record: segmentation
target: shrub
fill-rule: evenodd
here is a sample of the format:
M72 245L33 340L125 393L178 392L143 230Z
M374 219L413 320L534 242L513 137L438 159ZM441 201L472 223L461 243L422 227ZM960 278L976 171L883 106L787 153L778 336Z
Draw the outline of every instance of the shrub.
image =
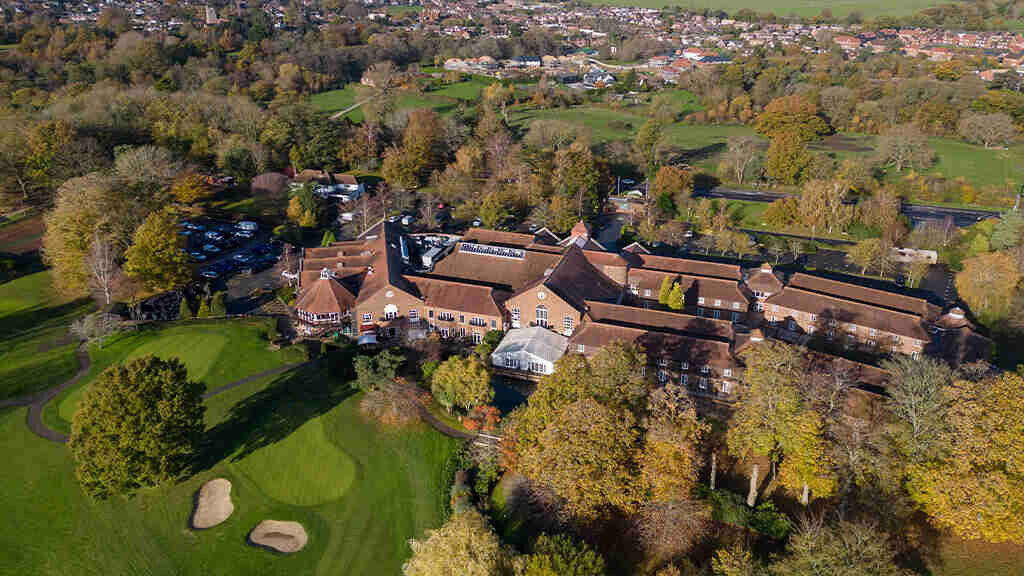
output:
M191 309L191 306L188 300L185 296L182 296L181 301L180 299L178 318L180 320L187 320L193 318L193 313Z
M770 501L766 501L758 505L750 516L748 523L748 527L754 530L767 535L777 540L782 540L786 539L792 530L792 525L788 517L775 509L774 504Z
M209 302L206 298L201 298L199 307L196 316L202 318L210 317L211 313Z
M210 316L224 316L227 314L226 305L226 298L224 292L217 292L212 297L210 305Z

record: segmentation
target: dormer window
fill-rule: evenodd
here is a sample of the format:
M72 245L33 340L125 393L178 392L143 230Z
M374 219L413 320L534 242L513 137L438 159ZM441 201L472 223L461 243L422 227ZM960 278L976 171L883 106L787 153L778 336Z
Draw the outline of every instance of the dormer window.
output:
M320 279L329 279L333 277L333 275L330 269L326 268L322 268L320 272Z

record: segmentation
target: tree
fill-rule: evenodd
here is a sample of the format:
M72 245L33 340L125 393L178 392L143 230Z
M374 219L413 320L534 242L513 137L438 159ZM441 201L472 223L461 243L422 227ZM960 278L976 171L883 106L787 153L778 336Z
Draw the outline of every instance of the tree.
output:
M667 305L674 285L674 276L666 275L663 279L660 286L658 300L660 304Z
M133 244L126 251L125 270L128 275L142 281L145 286L151 290L158 291L166 290L183 285L192 277L186 254L178 247L177 218L169 209L151 213L135 232Z
M934 160L934 153L929 144L926 135L913 124L904 124L890 127L879 136L877 149L880 162L884 165L894 167L897 172L901 172L907 168L919 170L930 166Z
M895 553L889 542L888 534L881 532L871 524L843 521L835 525L827 525L819 519L807 519L802 522L796 533L791 536L786 548L788 554L770 566L770 573L780 575L808 575L827 574L837 576L909 576L914 573L901 567L895 561Z
M794 493L799 493L801 502L804 506L808 505L812 493L817 497L827 497L835 490L836 482L832 469L832 462L826 453L826 449L822 435L823 429L820 416L814 410L802 409L786 425L786 433L783 439L783 448L786 454L779 471L780 484Z
M570 404L560 411L555 421L540 432L536 445L528 447L521 455L519 464L523 475L550 486L560 497L565 499L567 508L577 516L593 518L610 508L630 512L635 510L643 497L644 487L639 478L636 461L639 435L633 415L624 409L606 406L591 398L583 398Z
M754 136L741 135L728 138L728 147L725 160L737 184L742 186L748 175L751 168L760 157L763 146L763 142Z
M313 228L318 226L323 212L323 208L321 200L314 192L314 187L312 183L306 183L294 190L289 200L287 211L288 218L295 223L304 228Z
M204 430L202 395L206 387L202 383L189 380L185 366L176 358L163 360L150 355L127 363L108 368L91 384L74 416L69 444L78 466L76 473L80 483L91 497L101 498L120 493L129 493L140 487L157 485L177 477L187 469L198 450Z
M987 149L1006 145L1016 137L1017 131L1012 118L1004 113L983 114L975 113L968 113L960 121L958 127L959 134L970 142L983 145Z
M200 298L200 302L198 310L196 314L196 318L206 318L211 316L210 304L209 299L205 298Z
M206 185L205 181L201 175L196 173L189 173L177 178L171 186L171 194L174 199L183 204L192 204L199 200L209 197L212 193L212 189Z
M803 225L816 229L823 229L830 234L837 230L843 231L851 224L853 217L853 208L845 204L848 187L846 183L840 180L811 180L805 184L802 190L798 211Z
M490 375L485 365L475 356L464 358L457 356L452 356L439 365L431 379L431 389L435 399L451 413L453 406L458 406L466 410L488 403L494 398L494 391L490 383Z
M425 540L409 540L413 555L402 567L403 576L500 576L507 573L510 555L502 546L499 539L483 516L473 508L453 514L441 528L428 531Z
M509 207L507 196L500 191L493 191L485 195L480 205L479 216L484 227L494 229L498 229L512 217L512 213Z
M94 231L94 237L85 260L89 275L90 285L103 296L104 304L109 305L111 301L111 288L119 270L117 262L119 255L117 247L108 239L101 235L100 229L98 225Z
M958 293L978 317L987 323L1006 317L1015 288L1021 278L1021 273L1016 265L1012 256L1003 252L993 252L979 255L964 261L962 270L956 274L955 282Z
M324 233L320 243L321 247L327 247L336 242L336 238L332 229L327 229Z
M666 303L670 309L677 310L682 310L685 305L685 296L681 285L679 282L675 282L670 292Z
M686 215L693 191L693 176L690 170L666 164L658 169L651 187L650 197L656 199L659 203L663 201L674 209L664 216L667 218Z
M121 329L121 317L115 314L99 311L94 313L87 315L73 322L70 328L71 333L83 341L92 343L95 342L101 350L106 339Z
M443 131L440 118L432 108L419 108L411 111L403 136L403 152L409 165L410 170L415 174L418 184L422 182L432 169L439 168L439 162L447 152L443 147L442 135Z
M404 363L405 357L400 351L385 349L375 356L361 355L355 358L353 365L356 376L356 386L361 390L368 392L394 380L399 367Z
M646 423L646 443L639 459L643 476L649 487L651 499L659 502L688 500L696 484L700 463L697 451L697 446L708 429L707 425L699 421L694 404L682 387L675 384L668 384L652 391L648 407L649 413Z
M837 127L847 125L852 116L857 100L857 94L851 89L841 86L831 86L821 91L820 98L822 110L828 117L832 125Z
M893 419L889 432L895 446L905 461L918 462L929 457L941 448L940 442L948 405L945 391L952 383L952 371L944 362L929 357L913 358L900 356L882 363L882 368L890 374L887 390L890 396L886 406Z
M1017 211L1010 211L1001 215L994 229L990 242L991 248L995 250L1003 250L1017 246L1024 240L1024 215Z
M603 576L605 572L605 564L603 559L600 555L585 544L577 542L567 535L563 534L552 536L542 533L535 542L532 554L528 558L522 576Z
M1020 392L1024 384L1024 377L1018 372L1008 372L982 381L960 381L944 389L948 408L943 432L949 450L935 458L911 467L908 488L913 499L942 526L947 527L962 538L1002 542L1024 543L1024 445L1020 440L1024 434L1024 405Z
M877 263L881 256L882 247L879 238L868 238L860 241L850 248L846 254L846 258L852 263L860 267L862 271L861 274L866 274L867 268Z
M811 158L807 151L804 143L798 135L782 132L772 138L768 148L765 165L768 175L776 181L786 184L795 184L799 182L811 162Z
M634 147L645 166L648 179L653 179L657 166L657 148L662 137L662 123L651 117L642 125L638 131L634 141Z
M829 132L829 125L817 115L817 109L813 102L801 95L792 95L777 98L768 103L764 111L756 118L754 129L760 134L772 140L784 134L802 144L816 139Z
M600 213L606 191L599 190L600 171L597 163L590 149L578 141L569 146L561 149L555 155L554 187L556 192L569 201L566 206L572 210L569 214L560 214L559 218L570 222L569 226L581 219L588 219Z
M217 291L212 297L210 301L210 315L216 317L221 317L226 316L227 312L225 299L226 299L224 291Z
M719 549L716 553L712 561L712 574L715 576L755 576L763 574L762 566L756 561L748 550L737 546L730 549Z
M774 466L783 455L787 435L802 412L799 390L796 385L804 373L804 362L798 351L784 344L765 341L747 348L741 353L747 367L745 374L747 387L740 395L731 419L726 438L730 452L739 458L768 457ZM752 471L747 503L751 508L756 501L758 466L754 464Z

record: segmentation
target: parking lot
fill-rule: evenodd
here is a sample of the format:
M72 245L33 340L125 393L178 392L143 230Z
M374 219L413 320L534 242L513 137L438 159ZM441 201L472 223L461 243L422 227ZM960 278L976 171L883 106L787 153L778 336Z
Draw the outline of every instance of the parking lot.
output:
M179 235L185 239L183 250L188 254L199 282L209 282L217 286L224 286L230 277L241 274L250 275L272 268L280 258L281 246L279 241L270 239L269 231L261 229L257 223L244 221L235 223L208 219L192 219L179 222Z

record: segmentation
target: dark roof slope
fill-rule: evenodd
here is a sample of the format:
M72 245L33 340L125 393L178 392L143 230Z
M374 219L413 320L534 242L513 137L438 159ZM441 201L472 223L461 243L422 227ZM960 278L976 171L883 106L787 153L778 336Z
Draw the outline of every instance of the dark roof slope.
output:
M733 337L733 328L731 322L695 316L688 314L601 302L587 301L588 316L595 321L639 328L645 328L712 337L728 340Z

